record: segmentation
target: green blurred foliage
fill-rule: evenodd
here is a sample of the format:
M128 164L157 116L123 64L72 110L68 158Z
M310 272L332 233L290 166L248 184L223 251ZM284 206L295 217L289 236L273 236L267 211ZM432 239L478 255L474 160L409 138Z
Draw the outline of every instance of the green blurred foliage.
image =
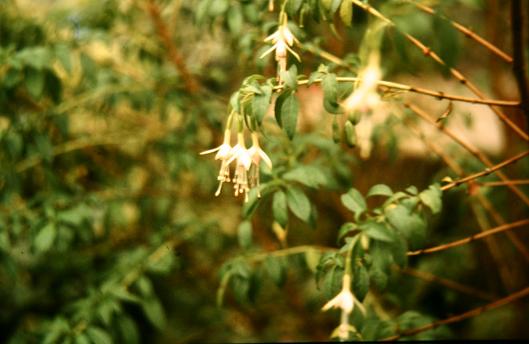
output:
M362 340L377 340L483 304L483 300L398 272L409 266L501 295L505 291L485 245L465 246L439 255L408 259L405 252L472 234L476 223L467 217L474 201L461 192L443 195L436 181L452 172L426 159L413 161L400 157L391 119L377 127L373 161L382 161L384 168L357 159L353 118L346 122L343 136L337 118L343 118L340 103L350 94L352 86L336 82L338 76L354 76L365 57L357 51L370 20L364 11L346 1L288 0L285 8L296 36L304 43L302 64L291 58L283 90L274 90L275 75L272 58L257 58L269 47L261 41L277 27L277 13L267 12L268 0L118 1L28 1L0 0L0 343L137 343L326 340L336 324L336 314L321 313L321 306L340 290L344 267L343 249L351 236L359 235L364 243L354 247L353 292L360 301L370 299L366 316L355 310L352 321ZM395 22L397 27L385 28L382 44L383 66L389 77L402 73L447 73L405 42L402 32L410 32L427 42L451 67L468 51L461 37L442 15L426 16L404 1L371 1ZM275 164L272 170L261 169L260 199L253 189L246 204L226 193L215 199L216 165L197 154L219 143L228 108L246 112L263 135L264 146ZM443 327L416 335L414 339L521 337L529 335L518 320L527 316L527 309L514 305L451 328ZM305 100L297 91L300 80L322 81L324 112L312 130L303 130L302 107ZM188 89L156 26L150 5L158 7L171 39L200 88L195 92ZM450 16L461 8L483 26L484 10L482 1L443 1L437 9ZM306 53L322 48L342 55L347 68ZM481 166L459 152L453 156L469 171L481 171ZM504 191L494 191L493 203L503 211L522 212L506 206ZM287 247L310 247L291 255L275 255L268 252ZM266 116L274 93L278 93L273 116ZM320 251L307 245L335 247L335 252ZM322 128L330 128L332 120L336 143ZM521 174L529 172L529 165L520 165ZM369 185L370 175L381 180ZM493 328L495 323L512 324Z

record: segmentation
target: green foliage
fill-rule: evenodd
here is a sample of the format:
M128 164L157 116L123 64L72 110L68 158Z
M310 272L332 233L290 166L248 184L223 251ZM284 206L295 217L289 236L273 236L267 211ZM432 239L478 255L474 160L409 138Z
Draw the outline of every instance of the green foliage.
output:
M376 111L345 112L344 101L362 85L354 81L367 61L363 51L379 50L384 78L391 80L410 68L417 77L433 72L423 53L409 44L406 33L419 37L447 63L442 72L458 65L459 56L481 57L466 47L448 18L461 8L464 21L479 24L483 8L472 1L443 3L433 16L422 14L407 1L365 1L393 22L385 26L349 0L273 0L274 10L269 12L270 0L116 1L60 1L0 1L0 330L0 343L122 343L203 341L234 342L321 340L321 333L332 333L337 317L318 310L342 291L345 276L351 276L351 290L358 302L349 317L349 337L371 342L425 325L455 312L477 306L473 298L399 273L405 268L442 267L438 273L474 285L495 288L499 296L504 290L492 268L498 258L481 248L466 251L465 261L487 264L488 276L470 275L465 264L448 264L444 255L418 260L408 257L408 252L461 236L474 234L476 225L467 215L468 207L477 213L480 224L495 219L481 215L473 197L443 192L437 182L449 173L424 157L401 157L400 140L409 135L398 113L406 94L379 87L376 91L394 112L368 136L361 125L377 117ZM271 170L262 156L254 156L247 176L253 183L246 202L232 197L233 172L224 180L217 170L221 162L238 163L236 158L208 160L198 153L220 144L228 115L235 130L244 129L243 139L255 134L274 165ZM302 59L287 51L284 69L275 50L264 58L258 57L278 42L262 40L285 24L296 38L289 47ZM504 193L479 186L501 212L523 213ZM451 334L443 327L405 339L463 338L468 329L462 325ZM447 147L466 172L482 170L481 163ZM498 246L511 263L519 260L502 240ZM374 144L370 157L358 155L367 140ZM524 165L511 172L525 175L529 167ZM379 47L372 32L385 35ZM486 335L504 335L489 328ZM521 331L513 324L510 335ZM484 72L476 62L476 75ZM470 329L479 338L479 329Z

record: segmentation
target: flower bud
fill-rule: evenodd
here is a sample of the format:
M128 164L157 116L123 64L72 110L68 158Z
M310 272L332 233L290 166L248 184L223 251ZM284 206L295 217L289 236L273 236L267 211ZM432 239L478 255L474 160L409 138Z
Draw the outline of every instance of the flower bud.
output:
M353 124L350 120L347 120L344 127L344 131L345 141L348 146L352 148L356 146L357 141L355 128Z
M338 144L340 142L341 136L340 128L339 124L337 120L337 116L333 116L332 129L332 138L334 142L334 143Z

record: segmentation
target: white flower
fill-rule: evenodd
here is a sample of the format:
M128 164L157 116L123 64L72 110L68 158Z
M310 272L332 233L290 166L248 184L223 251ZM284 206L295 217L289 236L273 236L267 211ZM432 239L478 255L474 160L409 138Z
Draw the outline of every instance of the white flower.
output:
M218 153L215 156L215 160L221 160L221 167L217 179L219 180L219 184L218 188L215 193L215 196L219 196L224 182L230 182L230 174L229 165L231 162L230 158L232 157L233 153L233 149L230 144L231 133L229 129L226 129L224 135L224 140L222 144L217 147L200 153L200 155L208 154L216 152Z
M258 193L257 197L261 197L259 189L260 181L259 170L261 159L271 170L272 166L272 161L268 156L261 148L258 141L258 135L256 132L252 132L252 147L248 150L252 163L250 170L249 182L251 187L257 187Z
M338 308L342 309L342 312L348 315L353 311L355 303L357 304L361 311L361 312L365 314L365 309L363 305L357 300L350 290L351 278L350 274L344 274L342 284L342 289L339 294L325 304L322 308L323 311L326 311L332 308Z
M238 141L237 145L233 147L230 158L227 162L229 165L232 161L236 160L236 167L234 176L233 180L235 191L235 196L241 194L245 194L245 201L248 201L248 194L249 190L248 175L247 173L250 168L252 161L251 157L248 150L245 145L243 133L238 133Z
M380 96L377 92L377 88L378 82L381 78L381 73L378 61L379 59L377 54L372 54L368 66L359 73L359 78L360 80L359 85L353 93L344 101L343 106L347 112L352 113L350 112L358 111L367 112L377 107L381 103Z
M299 42L289 29L286 19L278 28L274 33L265 38L264 42L272 42L273 46L262 54L260 57L261 59L275 50L275 59L279 65L279 76L281 75L281 72L287 72L287 52L290 52L300 62L300 56L294 51L289 47L292 47L294 43L299 43ZM282 80L279 77L279 82Z
M299 55L290 48L295 42L299 42L289 29L286 22L278 27L277 31L265 38L264 42L272 42L273 46L262 54L259 58L262 58L270 53L275 50L276 51L275 55L277 61L281 58L286 58L288 52L292 53L299 61L300 59Z
M350 289L350 276L346 274L343 279L343 285L342 289L339 294L325 304L322 308L323 311L326 311L332 308L339 308L348 315L351 313L354 307L355 299Z
M350 330L356 331L354 327L349 324L349 316L352 312L356 303L362 312L365 314L365 310L362 304L355 298L350 289L351 277L349 274L344 274L342 285L342 289L339 294L329 301L323 306L322 310L326 311L332 308L340 308L342 311L340 324L336 330L333 333L332 337L336 336L343 340L348 339Z

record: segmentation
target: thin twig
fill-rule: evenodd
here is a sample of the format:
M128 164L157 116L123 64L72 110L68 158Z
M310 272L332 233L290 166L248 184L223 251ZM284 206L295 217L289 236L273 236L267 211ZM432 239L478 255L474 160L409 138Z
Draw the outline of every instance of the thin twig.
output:
M485 96L478 87L468 80L461 72L454 68L447 65L437 54L415 37L405 32L400 31L406 38L409 41L415 46L422 51L425 56L429 57L442 66L446 67L450 72L460 83L464 85L480 99L484 99ZM529 141L529 135L519 127L498 108L493 105L489 105L495 114L520 137L525 141ZM359 0L352 0L353 3L372 15L378 18L392 27L398 30L394 22L372 7L370 5Z
M439 99L439 100L444 99L461 102L476 104L501 106L506 107L519 107L520 103L519 101L498 100L490 99L482 99L446 94L440 91L435 91L424 88L417 87L388 81L381 80L377 81L378 86L379 86L402 91L415 93L430 96ZM341 82L357 82L363 79L356 77L336 77L336 81ZM300 80L296 83L301 86L309 84L309 80ZM274 86L274 90L278 91L284 89L284 84ZM319 78L312 80L312 83L320 83L324 80Z
M196 92L199 88L199 84L189 72L183 58L179 53L172 39L167 26L161 16L160 10L155 0L149 0L147 4L147 9L150 15L159 37L167 50L168 56L170 60L175 66L179 72L183 80L187 90L190 92Z
M462 293L490 301L496 298L492 295L475 288L467 286L455 281L437 276L425 271L418 270L410 268L411 267L401 268L396 265L392 266L401 273L416 277L421 279L425 281L437 283L454 290Z
M472 241L476 240L498 233L523 226L529 224L529 219L526 219L499 226L465 238L448 243L429 248L412 251L407 253L408 256L412 256L437 252L441 251L466 244Z
M524 52L524 19L522 6L522 2L519 0L511 0L511 26L513 54L514 59L512 68L517 84L521 99L521 107L529 123L529 89L526 71Z
M443 16L442 17L446 20L455 28L462 33L467 37L473 40L487 49L508 63L513 63L513 58L506 53L495 45L461 24ZM435 10L421 3L414 1L408 1L410 2L422 11L431 15L438 15Z
M529 287L527 287L517 292L516 292L496 301L460 314L444 319L432 322L432 323L412 329L403 331L393 336L382 339L382 341L394 341L406 336L411 336L429 330L434 329L440 326L459 322L479 315L489 310L511 303L528 295L529 295Z
M463 169L458 162L454 160L451 156L445 153L442 148L430 140L426 139L424 134L412 121L406 121L406 127L422 139L425 144L430 150L438 155L460 178L464 178L464 173ZM499 212L495 209L491 202L482 193L478 188L474 195L481 205L493 218L497 225L504 225L506 222ZM507 277L505 274L507 267L500 256L502 255L496 244L491 240L486 240L486 242L492 255L496 261L503 276ZM522 241L515 234L507 230L506 235L515 247L524 257L529 262L529 252ZM477 218L481 230L483 231L491 226L484 226L480 220L475 208L476 207L472 207ZM513 279L509 277L510 278L504 278L506 284ZM469 184L474 183L471 180Z
M447 190L468 182L488 175L505 167L512 164L525 157L529 155L529 151L525 151L502 162L498 164L486 169L482 171L446 184L441 187L441 190L445 191ZM514 185L512 184L506 184L509 185Z
M104 138L94 139L88 140L84 138L70 141L64 143L53 148L51 153L51 157L67 153L73 151L93 147L105 145L114 145L119 144L123 142L123 140L109 138ZM18 173L24 172L24 171L33 167L41 163L44 159L44 157L40 155L36 155L25 159L21 161L15 165L15 171Z
M480 185L486 187L504 186L511 185L529 185L529 179L525 179L523 180L517 180L501 181L481 182L477 183Z
M435 127L448 136L470 153L473 155L490 169L494 167L494 165L486 155L485 155L476 147L469 143L464 140L449 129L434 120L428 115L426 111L414 104L408 103L404 103L404 106L408 108L420 117ZM524 193L515 185L508 185L509 189L521 199L525 204L529 206L529 197ZM501 180L506 181L510 180L503 172L496 169L496 174Z

